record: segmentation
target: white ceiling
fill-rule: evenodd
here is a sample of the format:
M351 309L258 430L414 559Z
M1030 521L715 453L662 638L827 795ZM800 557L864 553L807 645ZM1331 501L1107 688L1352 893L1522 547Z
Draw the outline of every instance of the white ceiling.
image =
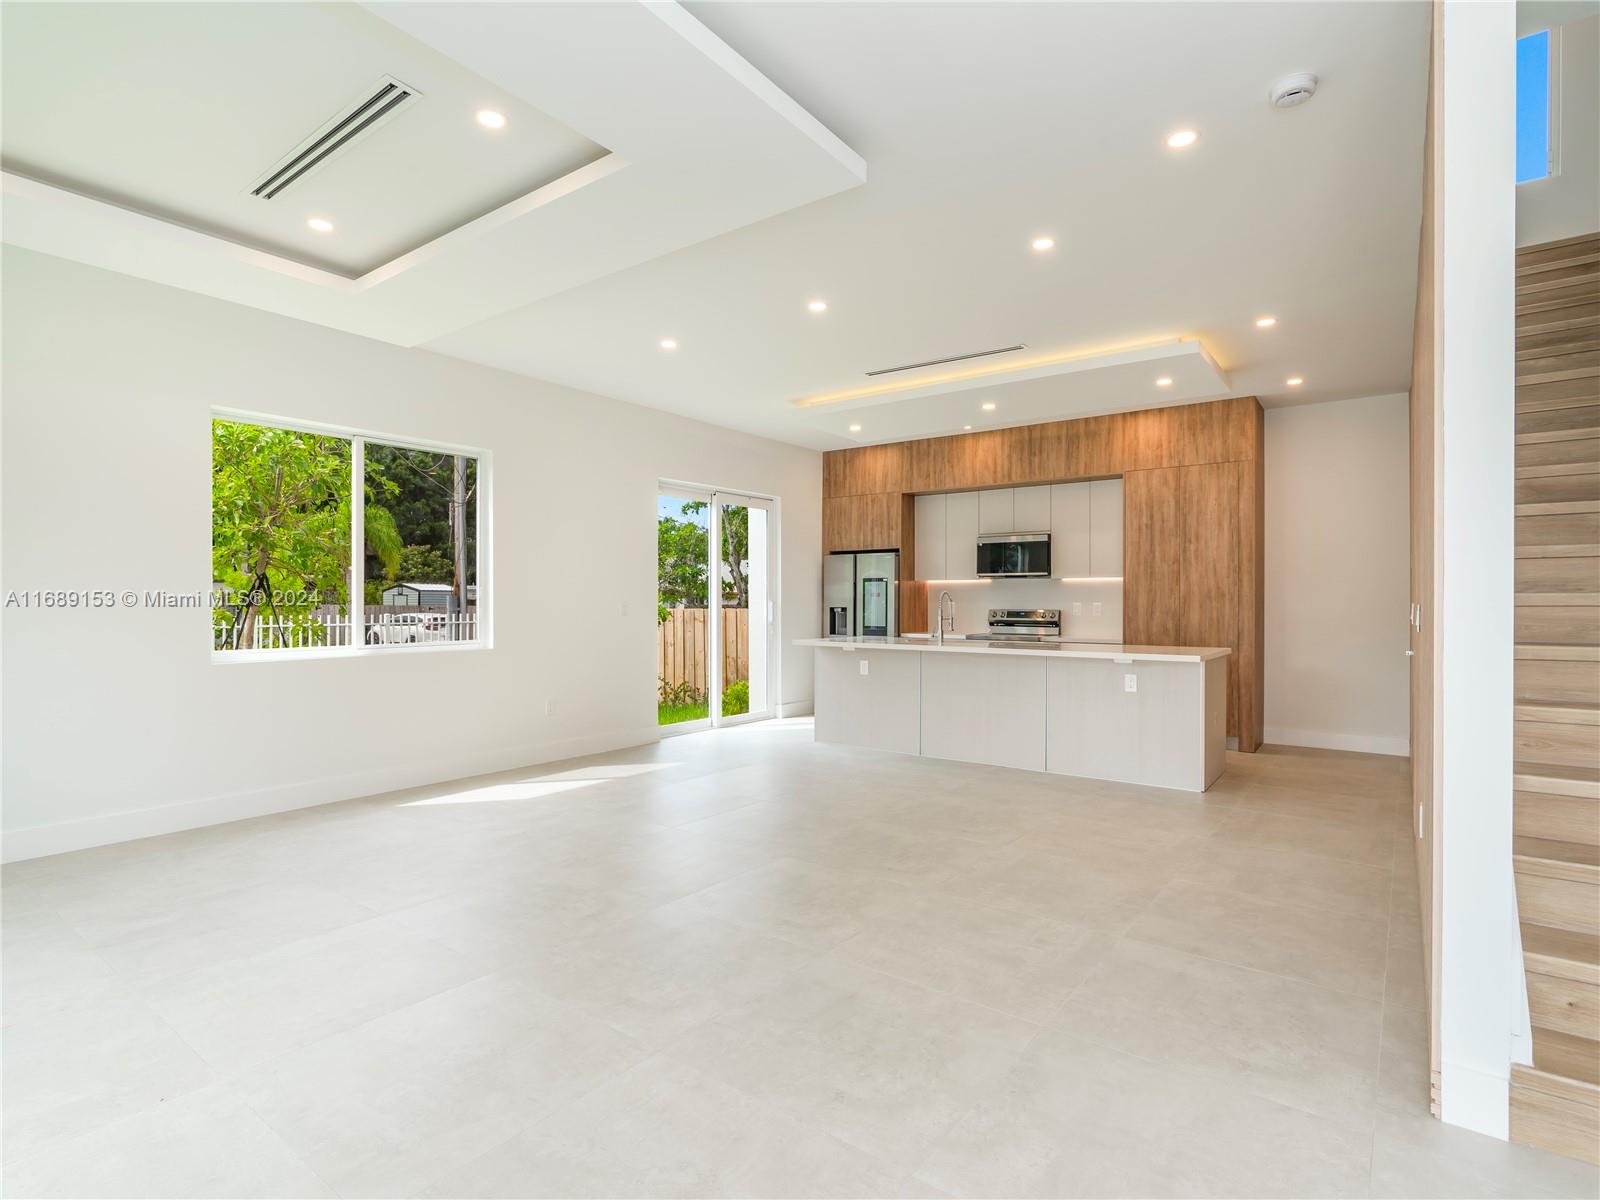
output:
M1408 385L1429 9L1410 2L1334 3L1009 4L1005 3L588 5L370 4L394 32L488 86L554 128L611 151L568 193L472 238L452 233L435 257L402 272L382 267L343 291L268 263L225 260L209 242L181 247L134 223L6 179L5 238L216 295L815 447L945 431L969 402L978 427L1226 394L1258 394L1269 404L1401 391ZM1062 359L1181 343L1209 368L1158 393L1141 362L1029 377L929 388L945 368L892 376L906 391L808 407L795 402L863 388L872 369L1021 343L1027 350L992 361ZM1306 107L1280 112L1267 104L1268 84L1293 70L1318 73L1322 88ZM333 107L386 71L429 90L377 56L351 54L353 78ZM552 144L523 149L507 179L537 179ZM169 212L146 182L123 184L133 207ZM241 179L215 185L242 188L328 112L322 112ZM1175 154L1162 139L1179 126L1199 129L1199 144ZM113 176L84 161L71 177L92 192ZM43 146L31 167L54 178L67 174ZM17 102L7 78L6 156ZM1057 238L1050 254L1028 249L1038 233ZM10 76L14 43L8 3L5 65ZM1253 326L1264 312L1280 320L1270 332Z
M341 3L24 3L5 5L4 159L7 169L122 201L188 226L356 276L603 156L605 150L357 6ZM398 78L425 97L270 201L249 194L256 180L338 111L372 91L384 74ZM477 125L474 114L487 107L509 116L505 128L492 132ZM336 236L318 234L306 226L313 215L334 221Z

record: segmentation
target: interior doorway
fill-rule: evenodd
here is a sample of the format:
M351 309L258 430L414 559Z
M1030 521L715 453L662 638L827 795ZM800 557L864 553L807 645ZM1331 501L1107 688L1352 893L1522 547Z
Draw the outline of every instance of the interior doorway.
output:
M684 732L764 719L773 715L775 684L773 642L777 616L775 577L774 500L745 494L663 483L658 490L658 602L657 661L658 723L664 732Z

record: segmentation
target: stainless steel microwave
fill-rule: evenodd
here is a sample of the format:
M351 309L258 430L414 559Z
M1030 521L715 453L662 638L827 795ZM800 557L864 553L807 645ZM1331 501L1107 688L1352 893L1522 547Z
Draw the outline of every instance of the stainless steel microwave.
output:
M1051 574L1050 559L1050 535L1047 531L1030 533L990 534L980 535L977 540L976 574L980 577L1047 577Z

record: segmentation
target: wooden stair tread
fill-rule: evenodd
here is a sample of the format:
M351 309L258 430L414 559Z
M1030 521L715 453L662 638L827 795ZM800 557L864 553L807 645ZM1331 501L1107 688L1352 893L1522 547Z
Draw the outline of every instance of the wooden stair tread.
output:
M1521 660L1564 661L1583 662L1600 662L1600 648L1592 646L1544 643L1516 643L1513 658Z
M1528 970L1585 983L1600 985L1600 936L1528 923L1521 926L1524 957Z
M1600 846L1592 846L1574 842L1520 836L1513 839L1514 858L1566 866L1590 868L1600 872Z
M1600 606L1600 592L1550 592L1515 592L1515 605L1525 607L1577 607Z
M1557 1097L1600 1106L1600 1087L1546 1072L1521 1064L1512 1064L1513 1082L1529 1089Z
M1524 763L1520 762L1514 765L1514 789L1522 791L1600 799L1600 773L1592 768L1559 765Z
M1514 715L1516 720L1563 724L1586 725L1600 725L1600 709L1592 705L1565 703L1520 703L1515 706Z
M1594 425L1583 425L1560 429L1542 430L1519 433L1514 437L1517 445L1574 441L1593 438L1598 427Z
M1600 500L1569 500L1567 501L1550 501L1519 503L1515 505L1515 516L1590 513L1600 513Z
M1595 556L1596 546L1590 544L1565 544L1519 545L1516 548L1515 558L1545 558L1590 557Z

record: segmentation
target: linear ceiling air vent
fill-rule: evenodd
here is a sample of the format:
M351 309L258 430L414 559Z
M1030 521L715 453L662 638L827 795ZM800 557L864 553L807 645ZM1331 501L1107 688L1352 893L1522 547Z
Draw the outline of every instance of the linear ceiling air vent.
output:
M389 119L420 96L419 92L391 76L384 76L374 88L326 122L257 180L250 189L251 195L270 200Z
M1022 343L1012 346L968 353L932 360L867 371L865 374L870 377L927 367L952 363L1018 351L1026 348Z

